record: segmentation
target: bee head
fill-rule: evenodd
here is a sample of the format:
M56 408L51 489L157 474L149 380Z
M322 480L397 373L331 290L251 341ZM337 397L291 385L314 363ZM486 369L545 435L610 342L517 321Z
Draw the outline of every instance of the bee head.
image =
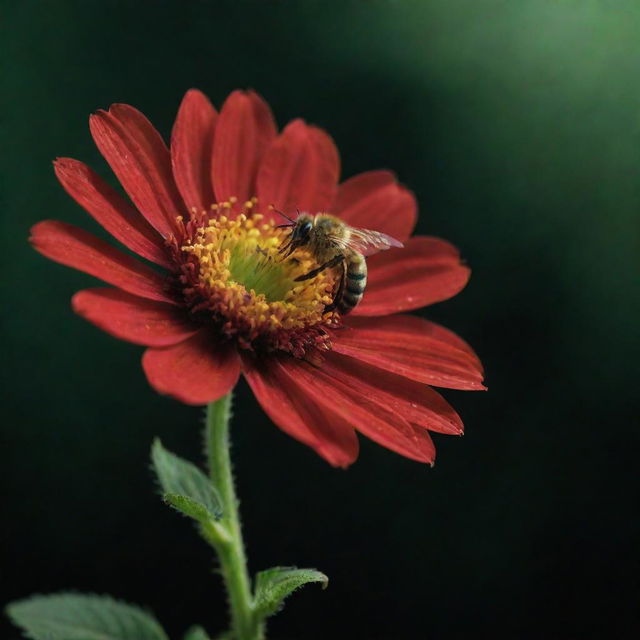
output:
M313 227L313 219L311 215L303 213L299 215L293 228L292 237L292 241L298 242L298 246L302 245L308 242L310 233Z
M291 233L288 237L280 250L281 253L285 253L285 257L291 255L295 249L308 243L313 226L313 216L307 213L298 214L298 218L289 225L281 225L292 227Z

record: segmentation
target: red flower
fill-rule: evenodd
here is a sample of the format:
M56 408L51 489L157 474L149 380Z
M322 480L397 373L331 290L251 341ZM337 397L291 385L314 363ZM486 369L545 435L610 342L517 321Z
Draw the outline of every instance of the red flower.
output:
M409 237L417 219L415 197L387 171L369 171L339 183L339 152L325 131L295 119L279 133L268 105L254 92L234 91L218 113L201 92L192 89L185 95L173 128L170 150L145 116L129 105L117 104L90 117L90 128L95 142L132 201L133 207L83 163L64 157L55 161L55 172L66 191L123 245L166 271L162 273L79 228L57 221L42 221L32 228L32 245L46 257L83 271L115 287L83 290L73 297L73 310L113 336L148 347L141 360L148 380L157 391L194 406L209 403L231 390L242 372L263 408L278 426L336 466L348 466L358 455L356 431L407 457L432 464L436 451L427 430L460 435L464 426L455 411L431 386L473 390L483 389L481 363L470 347L452 332L425 319L397 314L450 298L464 288L470 273L451 244L434 237ZM287 232L277 228L271 205L285 211L330 212L355 226L382 231L405 242L405 249L394 249L368 258L369 276L364 299L349 317L327 309L335 277L329 270L303 283L293 279L317 264L309 252L298 250L294 259L279 260L276 253Z

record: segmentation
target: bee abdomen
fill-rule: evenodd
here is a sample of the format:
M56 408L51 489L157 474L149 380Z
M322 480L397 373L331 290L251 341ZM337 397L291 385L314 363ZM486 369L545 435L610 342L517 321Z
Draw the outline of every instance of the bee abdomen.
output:
M346 314L353 310L359 303L363 296L367 281L367 269L365 257L358 255L351 258L347 264L346 268L345 285L342 297L338 306L338 310L343 314Z

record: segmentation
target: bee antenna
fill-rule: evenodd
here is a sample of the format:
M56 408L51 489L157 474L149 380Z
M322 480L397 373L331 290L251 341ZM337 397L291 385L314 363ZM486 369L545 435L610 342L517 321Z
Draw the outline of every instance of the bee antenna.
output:
M271 203L270 208L273 210L289 221L291 225L280 225L283 226L290 226L294 224L295 224L295 221L283 212L279 210L272 204Z

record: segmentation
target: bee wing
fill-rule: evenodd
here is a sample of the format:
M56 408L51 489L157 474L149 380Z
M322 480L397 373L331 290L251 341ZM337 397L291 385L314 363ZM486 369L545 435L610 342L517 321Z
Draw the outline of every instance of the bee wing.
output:
M381 251L394 247L400 248L404 247L403 243L392 237L386 234L372 230L357 228L351 228L349 237L346 242L346 246L365 256L369 256Z

